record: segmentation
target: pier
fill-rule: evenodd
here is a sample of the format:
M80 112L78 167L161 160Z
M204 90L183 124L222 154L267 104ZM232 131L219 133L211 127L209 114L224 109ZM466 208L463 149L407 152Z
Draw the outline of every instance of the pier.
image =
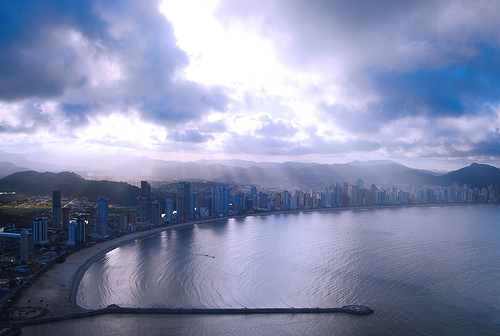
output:
M47 318L25 319L11 322L11 325L16 326L44 323L53 322L70 319L89 317L107 314L160 314L183 315L198 315L202 314L209 315L239 315L262 314L319 314L342 313L357 315L368 315L374 312L371 308L359 305L350 305L337 308L297 308L293 307L287 308L194 308L123 308L116 305L111 305L106 308L79 312L65 315L46 317Z

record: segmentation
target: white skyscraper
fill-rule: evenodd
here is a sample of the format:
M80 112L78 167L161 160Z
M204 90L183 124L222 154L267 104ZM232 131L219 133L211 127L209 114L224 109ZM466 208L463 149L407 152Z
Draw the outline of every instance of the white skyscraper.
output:
M229 211L229 192L227 188L225 186L221 185L217 185L213 190L212 198L213 206L213 213L221 215L227 215Z
M32 226L33 238L35 244L43 244L48 243L47 228L47 221L45 218L39 217L32 222Z
M84 219L83 218L79 218L75 221L71 221L69 227L69 238L67 242L67 245L80 245L85 243L86 239L86 223Z

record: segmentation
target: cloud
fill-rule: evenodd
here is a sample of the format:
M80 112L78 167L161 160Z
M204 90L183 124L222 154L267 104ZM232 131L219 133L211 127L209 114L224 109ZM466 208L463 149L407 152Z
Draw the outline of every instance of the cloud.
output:
M125 116L130 109L138 110L144 120L165 125L176 124L195 119L214 111L224 111L228 98L222 88L211 88L183 79L182 71L189 63L189 57L177 46L171 23L158 11L159 1L67 1L25 1L4 2L0 4L0 101L7 107L17 104L51 106L49 120L57 120L59 124L71 127L86 126L90 117L121 111ZM4 130L15 127L5 118L0 118Z
M464 156L497 156L498 137L493 136L492 125L498 127L499 120L497 111L500 105L500 23L497 18L500 3L488 1L376 1L338 1L272 0L258 3L250 0L222 0L217 15L226 27L242 27L259 32L262 37L272 41L280 61L294 71L304 72L322 78L304 89L301 99L315 105L315 109L310 109L316 116L316 123L320 129L335 129L346 138L340 141L329 140L318 133L300 145L293 147L296 152L307 149L319 153L330 148L330 153L355 151L428 157Z
M291 122L281 119L273 120L270 114L266 113L260 113L257 119L260 123L260 127L255 130L255 134L259 136L269 137L290 138L294 136L299 130Z
M329 103L327 94L323 98L323 104L330 108L324 109L347 127L357 131L356 121L367 124L362 118L367 118L378 128L377 124L410 115L443 116L482 113L491 105L498 105L500 41L500 23L496 18L500 4L495 2L443 1L315 1L313 5L308 1L271 0L264 3L245 0L237 1L224 0L218 10L219 18L228 26L241 24L259 31L265 37L273 41L280 59L291 68L322 73L325 86L333 86L338 93L335 104ZM311 94L319 88L311 87ZM320 92L326 93L325 87Z
M56 2L50 1L45 2L39 1L29 2L17 1L15 2L2 2L0 10L0 31L2 51L0 55L0 100L17 100L34 96L41 97L52 97L61 95L68 87L77 85L84 74L79 71L78 61L69 44L62 39L62 31L72 26L77 30L91 33L94 38L99 38L92 27L102 27L103 23L92 12L92 1L68 4L59 7ZM74 69L70 72L66 70Z
M199 132L196 130L190 129L186 129L188 130L180 131L172 131L168 136L168 138L172 140L177 142L198 143L202 143L206 142L211 139L213 139L213 136L209 134L203 134Z
M202 132L203 133L222 133L227 131L228 129L227 123L223 120L215 120L217 121L205 122L198 125L198 131Z
M0 137L18 145L21 138L38 137L41 142L53 140L54 147L68 140L79 145L86 143L116 149L144 148L166 153L217 154L321 159L354 155L392 157L498 157L500 118L500 23L497 18L500 3L491 1L337 1L273 0L257 2L249 0L221 0L216 14L219 21L204 20L214 25L201 34L206 41L185 52L178 47L191 45L176 41L173 26L159 10L160 0L127 0L118 2L103 0L76 1L34 0L29 2L5 1L0 4ZM219 85L205 85L186 78L202 79ZM196 25L185 25L195 30L204 28ZM215 65L208 70L199 67ZM190 68L190 56L195 64Z

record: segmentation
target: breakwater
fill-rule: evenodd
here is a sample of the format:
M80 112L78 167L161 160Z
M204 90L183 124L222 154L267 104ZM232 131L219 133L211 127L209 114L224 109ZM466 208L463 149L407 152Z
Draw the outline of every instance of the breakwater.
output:
M371 308L359 305L350 305L337 308L297 308L293 307L287 308L199 308L123 308L114 305L103 309L85 311L76 313L31 320L27 320L12 322L12 325L16 326L36 324L79 318L89 317L106 314L161 314L184 315L237 315L260 314L319 314L342 313L357 315L368 315L374 312Z

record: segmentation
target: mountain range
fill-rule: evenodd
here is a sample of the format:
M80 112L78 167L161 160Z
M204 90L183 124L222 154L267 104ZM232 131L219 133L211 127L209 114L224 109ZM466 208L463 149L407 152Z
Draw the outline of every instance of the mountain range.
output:
M447 173L438 173L431 171L413 169L393 161L382 160L372 161L355 161L344 164L327 164L288 162L283 163L267 162L256 162L240 160L201 160L194 162L182 162L158 160L143 156L118 155L106 156L88 156L70 160L66 163L63 158L56 158L59 164L38 162L17 154L11 154L0 151L0 179L0 192L13 187L14 180L20 183L24 180L34 184L37 179L43 179L39 191L53 191L54 187L45 190L41 186L51 179L60 179L60 185L70 188L83 184L81 176L88 180L97 180L130 181L137 185L139 180L158 181L209 181L227 184L260 186L292 189L313 188L345 182L353 183L359 178L365 181L365 186L373 184L383 188L392 185L409 184L415 186L449 186L456 182L460 185L466 184L472 187L484 187L490 185L500 185L500 169L489 165L474 163L467 167ZM26 170L58 172L71 171L76 174L52 175L48 172L38 176L33 172L11 176ZM102 194L94 184L88 191L93 191L93 195Z

